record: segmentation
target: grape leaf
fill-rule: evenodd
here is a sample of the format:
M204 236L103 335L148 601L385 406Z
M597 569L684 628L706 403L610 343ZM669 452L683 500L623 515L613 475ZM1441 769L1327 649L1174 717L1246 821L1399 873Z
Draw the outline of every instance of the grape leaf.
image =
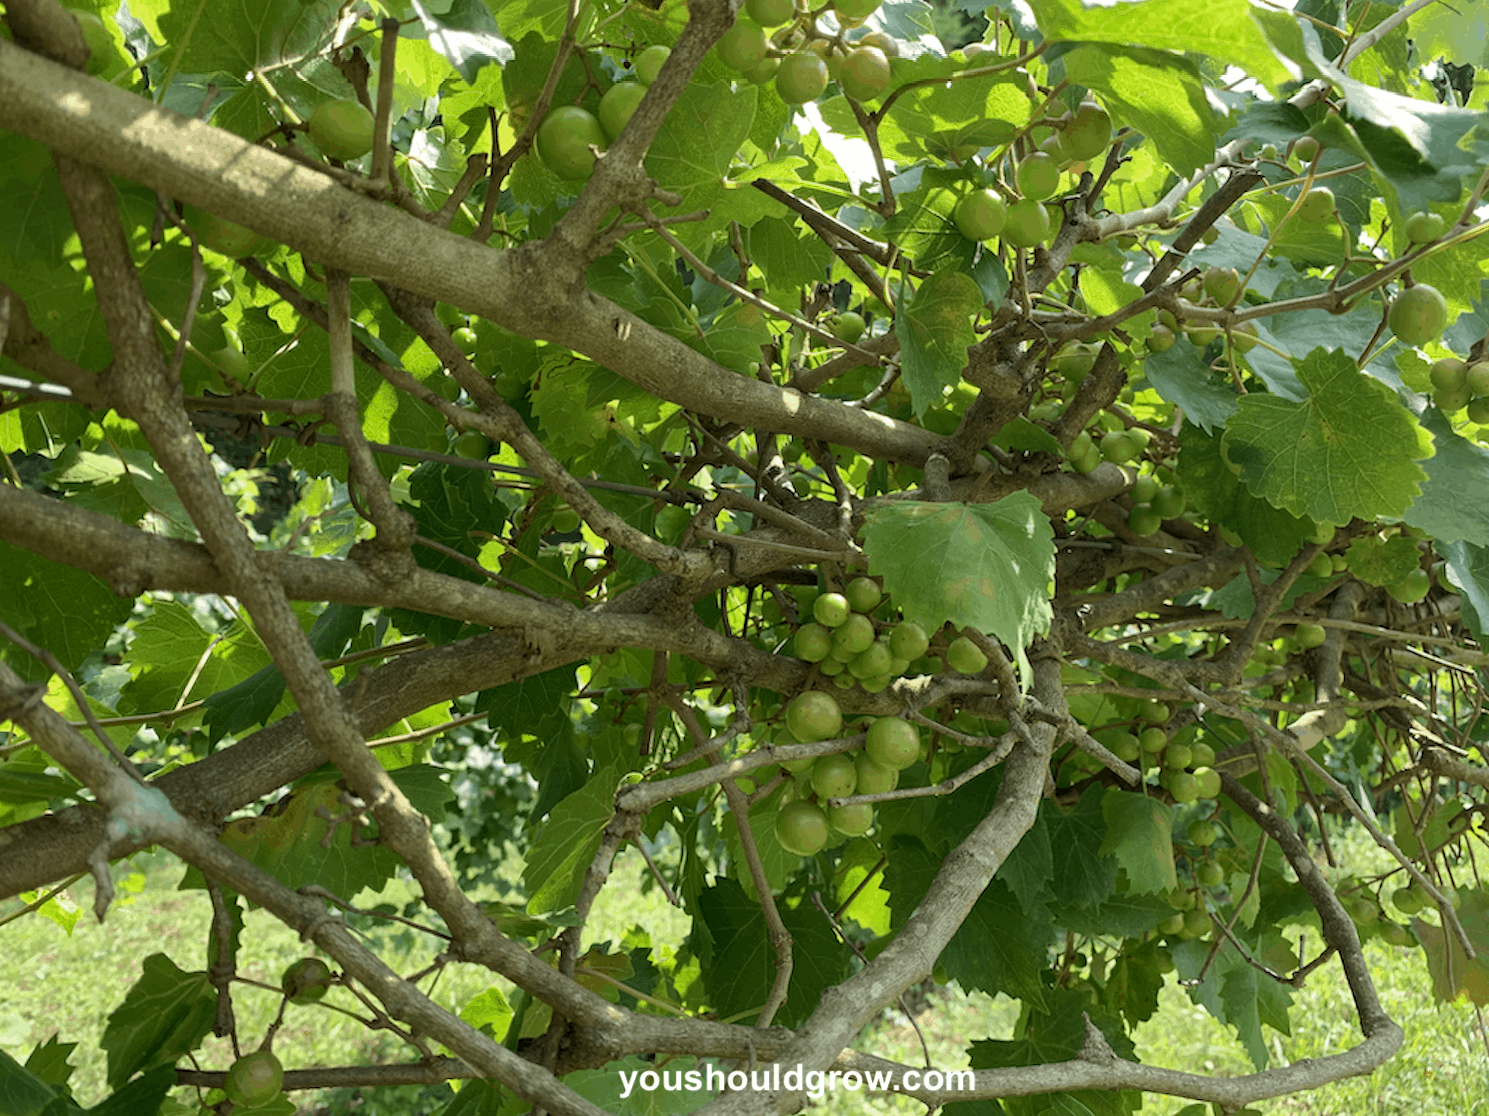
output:
M1327 352L1317 348L1299 366L1299 379L1309 391L1308 399L1296 403L1257 393L1242 397L1222 439L1222 453L1250 490L1280 509L1324 523L1342 525L1357 517L1400 516L1417 496L1427 472L1415 462L1433 455L1432 439L1387 387L1357 371L1354 360L1341 350Z
M1141 893L1172 889L1177 883L1173 854L1172 809L1150 797L1123 791L1109 791L1103 799L1102 812L1107 824L1107 832L1100 849L1102 856L1113 856L1127 874L1133 892Z
M1035 635L1047 633L1052 616L1047 586L1054 573L1053 531L1038 501L1023 491L988 504L964 505L899 501L869 512L862 534L871 572L883 575L886 591L898 602L905 618L917 622L929 633L950 621L955 628L970 626L999 639L1016 653L1022 683L1027 684L1030 669L1024 648Z
M1235 410L1238 396L1230 386L1212 375L1198 348L1189 344L1175 344L1166 351L1149 353L1144 362L1144 372L1150 384L1166 400L1182 408L1186 421L1196 424L1209 434L1223 427Z
M1214 523L1224 524L1250 546L1261 561L1275 564L1287 562L1313 530L1312 524L1275 507L1250 493L1227 465L1221 453L1220 436L1207 436L1198 427L1186 424L1181 431L1178 475L1190 505Z
M1246 0L1220 0L1197 7L1189 0L1149 0L1145 3L1091 6L1072 0L1047 0L1037 6L1035 17L1044 34L1053 40L1088 41L1140 45L1185 53L1203 54L1234 63L1275 90L1292 77L1276 56L1257 22L1252 17L1252 5Z
M1489 634L1489 550L1460 541L1446 544L1440 549L1447 563L1449 579L1460 589L1464 619L1481 644Z
M719 955L728 958L728 963L705 969L703 977L709 996L722 1017L757 1012L765 1002L774 981L776 957L759 903L749 898L734 880L724 879L701 893L696 906ZM829 922L810 904L795 907L781 904L780 915L794 942L794 964L787 998L777 1019L788 1026L796 1026L815 1011L825 990L847 976L846 951L834 935Z
M1214 135L1219 129L1196 66L1182 57L1142 47L1121 47L1089 44L1076 47L1063 56L1068 79L1100 92L1112 111L1150 139L1165 162L1182 174L1188 174L1214 157Z
M118 1008L110 1016L100 1044L108 1052L108 1083L118 1090L138 1071L162 1064L170 1064L197 1045L211 1028L216 1008L216 996L205 972L183 972L163 953L154 953L143 961L141 975Z
M983 308L983 295L976 282L960 270L937 271L922 284L896 315L895 328L901 347L902 375L909 390L915 414L921 415L941 398L943 388L958 383L967 361L966 350L977 340L972 319Z
M1033 1007L1043 1006L1045 993L1038 977L1053 925L1043 908L1027 915L1007 885L995 878L977 900L968 916L939 957L948 974L965 988L982 990L991 995L1003 991ZM901 928L921 903L943 862L915 837L897 836L891 843L885 874L896 929Z
M876 935L887 935L892 927L888 893L884 888L879 866L883 857L875 843L865 838L856 838L850 842L839 859L834 872L833 881L835 901L844 915Z
M1437 452L1426 464L1427 480L1422 486L1421 494L1402 516L1405 522L1426 532L1441 543L1464 541L1479 547L1489 544L1489 451L1453 432L1451 424L1434 406L1422 414L1422 424L1434 438Z
M1103 805L1105 794L1098 786L1084 794L1069 813L1058 810L1049 811L1047 820L1052 858L1051 889L1060 903L1078 907L1100 907L1103 898L1111 895L1116 879L1117 862L1105 855L1107 839Z
M611 768L597 773L583 786L559 802L533 836L523 873L523 882L529 893L528 911L532 914L542 914L572 905L583 881L584 874L598 849L604 830L614 815L614 794L621 774Z
M1401 581L1421 563L1415 540L1399 535L1386 540L1370 535L1352 541L1346 552L1347 568L1351 574L1372 585L1393 585Z

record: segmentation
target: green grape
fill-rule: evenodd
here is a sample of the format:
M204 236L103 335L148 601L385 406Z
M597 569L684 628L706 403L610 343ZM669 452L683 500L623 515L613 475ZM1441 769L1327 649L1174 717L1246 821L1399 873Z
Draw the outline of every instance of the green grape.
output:
M928 647L928 639L924 630L919 624L912 621L903 621L895 626L890 635L890 648L894 657L915 660L924 655Z
M809 623L804 625L796 632L794 644L797 656L807 662L820 662L827 658L831 650L831 631L819 624Z
M848 662L848 669L857 679L869 679L889 675L892 662L892 656L887 646L881 642L876 641Z
M947 652L947 662L951 669L963 674L973 675L981 673L987 666L987 657L969 637L962 636L953 641Z
M832 638L834 650L843 649L849 659L867 650L875 641L874 623L861 613L852 613L835 631Z
M854 612L869 613L883 600L883 593L879 585L869 577L857 577L845 587L844 594L849 605Z
M845 797L853 794L857 784L857 770L853 760L845 754L840 753L819 758L813 766L810 781L814 791L822 799Z
M846 597L840 593L831 592L820 595L812 605L813 618L824 627L835 629L841 626L848 618L851 611Z

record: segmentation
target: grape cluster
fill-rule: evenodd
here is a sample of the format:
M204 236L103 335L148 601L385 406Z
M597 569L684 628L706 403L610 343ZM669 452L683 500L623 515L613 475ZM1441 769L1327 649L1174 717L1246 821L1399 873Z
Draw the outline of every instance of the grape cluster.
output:
M793 777L789 797L777 814L775 832L781 847L796 855L811 856L825 847L834 831L848 837L865 834L875 821L871 803L824 806L830 800L852 796L884 793L896 789L900 772L921 759L922 742L918 728L900 717L887 716L873 719L867 726L864 747L848 752L788 761L781 766ZM826 691L809 690L797 696L785 707L786 728L795 742L810 743L832 739L842 731L843 719L836 699Z
M1454 356L1437 360L1430 370L1433 403L1446 415L1466 408L1469 420L1478 424L1489 424L1489 360L1480 360L1470 364Z
M969 638L957 635L936 655L930 655L931 641L921 625L911 620L875 621L870 614L889 603L878 581L860 575L841 589L820 593L803 613L812 617L797 628L792 641L798 657L817 666L817 676L845 690L856 686L875 694L912 669L939 674L943 664L963 674L978 674L988 665L985 653ZM776 835L783 848L800 855L813 855L826 845L834 831L845 836L861 836L874 822L870 803L824 808L826 800L894 790L901 771L923 758L921 735L917 727L901 717L885 716L867 721L863 749L784 763L795 791L777 815ZM814 743L836 738L843 730L843 714L832 692L812 688L796 696L784 707L785 733L778 743Z

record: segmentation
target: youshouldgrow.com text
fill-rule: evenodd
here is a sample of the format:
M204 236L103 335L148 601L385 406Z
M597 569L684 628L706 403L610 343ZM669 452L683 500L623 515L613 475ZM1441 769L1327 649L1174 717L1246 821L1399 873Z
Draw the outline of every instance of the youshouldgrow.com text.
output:
M896 1089L895 1073L888 1071L861 1072L856 1070L806 1070L799 1064L786 1070L777 1064L757 1069L725 1071L713 1065L687 1070L619 1070L622 1086L621 1099L629 1098L635 1092L653 1093L659 1090L672 1093L707 1091L716 1094L725 1091L804 1092L815 1099L835 1090L886 1092ZM975 1087L975 1074L970 1070L910 1070L900 1073L898 1087L905 1090L968 1091Z

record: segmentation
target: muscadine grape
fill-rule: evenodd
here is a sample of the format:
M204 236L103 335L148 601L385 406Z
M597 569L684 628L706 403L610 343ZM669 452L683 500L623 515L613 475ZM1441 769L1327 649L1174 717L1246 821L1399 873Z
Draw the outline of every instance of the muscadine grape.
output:
M1458 391L1464 389L1467 385L1468 366L1466 362L1452 357L1436 360L1428 374L1434 389L1446 391Z
M1409 242L1413 244L1425 243L1438 239L1446 230L1446 221L1443 216L1429 212L1418 212L1409 217L1405 223L1404 230Z
M1298 219L1311 223L1325 223L1333 218L1335 207L1335 197L1328 187L1313 187L1303 198L1297 212Z
M1213 862L1206 862L1198 867L1195 872L1196 880L1203 886L1210 888L1218 887L1224 881L1224 870L1220 865Z
M1101 456L1113 464L1122 465L1131 462L1139 453L1136 441L1125 431L1110 431L1102 436L1100 443Z
M833 7L837 14L847 20L860 21L873 14L880 6L882 0L833 0Z
M1176 936L1183 931L1185 924L1185 917L1183 913L1176 913L1159 924L1158 930L1167 936Z
M875 47L861 45L847 54L840 64L836 77L844 94L856 101L870 100L885 91L890 81L890 66L887 56Z
M1427 284L1418 284L1400 292L1391 303L1387 320L1391 331L1407 345L1422 345L1432 341L1441 335L1448 319L1446 298L1435 288Z
M997 235L1004 229L1007 216L1007 208L1001 198L991 190L985 188L973 191L959 200L953 212L953 220L961 234L971 240L982 241Z
M827 677L836 678L848 669L846 661L834 658L830 655L817 663L820 673Z
M1162 518L1159 514L1151 505L1137 504L1131 509L1128 519L1128 525L1135 535L1145 537L1158 531L1161 525Z
M1155 325L1146 343L1148 351L1157 353L1169 350L1174 344L1176 340L1176 335L1172 329L1165 325Z
M746 10L750 18L763 27L773 27L781 25L791 19L795 13L795 0L748 0Z
M544 164L559 177L570 181L586 179L592 174L596 159L591 147L602 150L608 145L604 130L597 117L583 108L570 105L554 109L539 127L536 138L537 153Z
M1480 425L1489 424L1489 398L1477 397L1470 400L1467 405L1467 418L1472 422Z
M1404 947L1412 945L1414 940L1408 928L1398 923L1388 920L1383 920L1380 925L1381 936L1389 944L1399 947Z
M830 329L834 337L849 344L856 343L862 336L866 328L866 324L862 315L853 311L848 311L837 315L832 321Z
M819 758L813 766L810 781L814 791L822 799L845 797L853 794L857 783L857 770L853 760L845 754L840 753Z
M1062 132L1062 146L1071 159L1081 161L1093 159L1107 148L1112 139L1112 125L1109 115L1096 102L1087 101L1081 103Z
M812 607L813 616L818 623L827 628L838 628L847 620L851 610L846 598L843 593L829 592L818 597Z
M785 850L799 856L812 856L825 847L830 836L828 816L820 807L810 802L798 801L787 805L778 812L775 825L775 831L778 842Z
M646 87L639 82L622 81L611 87L600 100L598 114L602 127L612 141L617 138L645 95Z
M1476 396L1489 396L1489 361L1478 361L1469 366L1465 374L1465 385Z
M907 620L897 624L890 634L890 650L895 657L911 660L917 659L924 654L928 646L928 639L924 630L917 622Z
M1018 165L1015 176L1015 180L1020 194L1026 198L1040 200L1047 198L1055 193L1059 183L1060 175L1059 167L1054 158L1042 152L1036 152L1025 157Z
M1196 801L1199 797L1199 787L1196 777L1186 772L1179 771L1168 774L1168 789L1175 801L1184 804Z
M777 92L787 104L798 105L814 100L824 92L829 80L828 64L816 54L810 51L798 51L788 55L783 59L775 80Z
M1183 492L1176 487L1171 485L1162 485L1152 500L1153 509L1164 519L1172 519L1182 515L1186 507L1186 502Z
M874 819L874 809L870 803L856 803L848 805L832 807L827 811L831 828L847 836L858 836L864 834L872 826Z
M858 40L858 46L863 47L873 47L881 51L888 58L892 59L900 57L900 47L898 41L888 34L880 31L871 31Z
M1294 630L1294 635L1299 647L1306 650L1320 646L1325 642L1327 634L1323 626L1311 623L1299 623ZM1332 560L1329 565L1332 573ZM1328 558L1327 554L1320 557Z
M1418 568L1413 570L1401 581L1386 588L1388 594L1394 599L1403 604L1414 604L1424 599L1431 587L1431 578L1426 570Z
M1008 244L1017 248L1032 248L1043 243L1048 238L1051 229L1049 213L1041 202L1031 199L1023 199L1008 207L1002 238Z
M1413 887L1402 887L1395 890L1391 896L1391 901L1398 911L1409 916L1420 912L1425 905L1421 897Z
M1215 756L1214 748L1202 741L1197 741L1191 745L1191 763L1196 770L1210 765L1214 762Z
M766 57L769 45L765 30L756 23L743 19L738 19L718 41L717 46L720 60L731 69L742 72L750 70L759 65Z
M831 631L819 624L809 623L798 629L794 639L794 645L797 656L806 662L819 663L828 658L831 648Z
M1184 917L1184 928L1181 935L1187 938L1197 938L1202 936L1211 929L1211 920L1207 911L1202 906L1197 906L1185 912Z
M1187 826L1186 835L1188 842L1197 847L1204 848L1213 845L1218 836L1218 828L1212 820L1206 819L1200 819L1192 822Z
M1131 732L1123 731L1113 736L1109 744L1109 750L1120 759L1127 762L1136 761L1143 751L1138 737Z
M864 753L874 763L882 767L897 771L907 768L918 760L920 753L920 735L918 730L908 722L898 717L881 717L871 725L866 735Z
M311 139L326 155L341 161L359 158L371 150L374 138L375 121L372 113L357 100L335 100L322 103L315 109L308 121L308 128Z
M1140 706L1137 714L1139 719L1152 724L1162 724L1167 722L1171 714L1169 707L1165 704L1154 699L1144 700Z
M1164 766L1174 770L1181 770L1187 767L1191 761L1191 750L1187 745L1180 743L1168 744L1164 752Z
M836 737L842 728L842 714L837 702L830 694L821 691L811 690L798 695L787 705L785 714L787 727L796 739L804 743L811 743Z
M234 1061L227 1072L223 1087L228 1098L233 1104L251 1108L263 1105L278 1095L282 1090L284 1071L279 1059L270 1051L260 1050L243 1056Z
M866 752L860 752L855 762L857 773L857 780L856 794L879 794L894 790L898 786L899 770L877 764Z
M316 1002L323 998L330 986L332 979L331 969L319 958L310 957L298 960L285 969L281 979L281 988L291 1003L302 1005Z
M867 650L875 641L874 623L861 613L851 613L844 622L833 633L833 643L835 651L841 649L847 656L846 661Z
M970 638L963 636L953 640L947 651L947 662L951 669L963 674L971 675L980 674L987 666L987 656Z
M844 588L844 595L853 611L861 613L869 613L882 601L883 593L878 583L868 577L856 577Z
M848 662L848 669L853 675L861 680L876 679L882 677L891 677L892 656L888 648L884 643L876 641Z
M1240 276L1237 270L1233 268L1209 267L1202 276L1202 286L1205 293L1214 301L1222 306L1230 303L1240 293Z
M752 85L762 85L772 80L780 68L780 57L771 56L764 59L760 64L749 70L743 72L744 79Z
M660 44L655 44L644 49L635 59L634 69L638 79L643 85L649 85L654 81L663 65L670 56L670 48Z
M1195 766L1193 773L1199 797L1209 799L1217 797L1221 789L1221 781L1219 773L1209 766Z

